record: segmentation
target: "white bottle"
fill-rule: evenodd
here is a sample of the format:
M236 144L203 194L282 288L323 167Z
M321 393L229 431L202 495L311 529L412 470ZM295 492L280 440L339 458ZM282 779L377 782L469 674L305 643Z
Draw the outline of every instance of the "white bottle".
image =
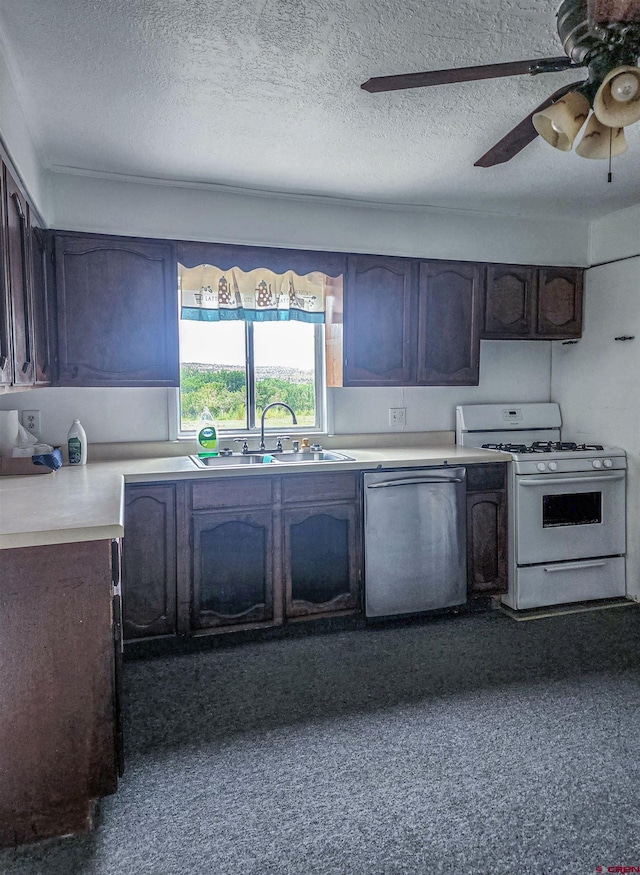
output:
M87 440L85 431L78 419L75 419L68 433L68 453L70 465L84 465L87 461Z

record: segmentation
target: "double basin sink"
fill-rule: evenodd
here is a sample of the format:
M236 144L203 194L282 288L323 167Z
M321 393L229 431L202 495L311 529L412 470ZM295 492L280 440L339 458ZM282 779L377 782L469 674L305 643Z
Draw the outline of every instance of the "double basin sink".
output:
M285 451L277 453L262 453L234 454L227 456L213 456L200 458L197 454L189 456L197 466L203 468L210 468L243 467L250 465L278 464L282 463L301 462L305 463L354 461L352 457L335 451L322 450L318 451Z

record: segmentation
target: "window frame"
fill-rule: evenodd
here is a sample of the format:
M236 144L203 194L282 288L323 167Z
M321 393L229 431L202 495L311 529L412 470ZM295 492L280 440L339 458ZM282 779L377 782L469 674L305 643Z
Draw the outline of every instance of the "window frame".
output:
M316 419L315 425L291 425L286 428L287 432L298 434L326 434L327 422L327 396L325 354L325 323L314 323L314 365L315 369L314 396ZM245 325L245 377L248 427L244 429L220 429L220 434L225 437L245 437L260 436L260 419L256 415L255 390L255 370L253 336L254 323L247 321ZM194 429L186 430L182 428L182 415L180 395L180 385L169 393L168 403L170 440L185 439L193 439L196 433ZM265 434L276 434L283 431L283 426L269 427L265 421ZM182 369L182 359L179 353L179 365Z

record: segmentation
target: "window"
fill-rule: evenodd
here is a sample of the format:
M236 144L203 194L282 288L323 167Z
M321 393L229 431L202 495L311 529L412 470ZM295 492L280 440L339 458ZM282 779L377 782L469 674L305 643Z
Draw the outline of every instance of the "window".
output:
M323 428L324 366L323 362L324 324L296 321L193 321L182 319L180 323L180 352L181 374L180 398L181 432L194 431L203 407L208 406L221 430L237 432L259 429L262 408L274 401L286 402L295 412L301 430ZM266 427L285 430L288 434L293 428L290 414L282 408L274 408L267 413Z

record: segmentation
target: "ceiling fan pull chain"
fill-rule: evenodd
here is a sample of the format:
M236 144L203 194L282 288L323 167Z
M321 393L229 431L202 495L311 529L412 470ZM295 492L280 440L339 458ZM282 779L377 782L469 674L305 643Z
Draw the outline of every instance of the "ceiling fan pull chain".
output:
M610 128L609 156L608 177L607 182L610 183L612 182L612 171L611 167L612 163L612 142L613 128Z

